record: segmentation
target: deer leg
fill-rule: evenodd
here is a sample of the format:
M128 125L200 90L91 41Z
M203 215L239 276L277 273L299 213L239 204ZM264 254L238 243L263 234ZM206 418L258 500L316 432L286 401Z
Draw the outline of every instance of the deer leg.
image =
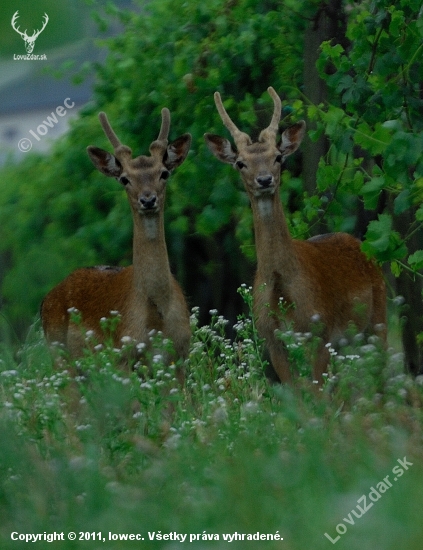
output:
M329 363L330 357L329 351L325 345L325 342L321 341L319 345L313 365L313 380L316 380L320 387L323 383L323 373L327 372Z
M272 365L281 383L292 383L292 378L289 362L287 356L286 351L284 348L282 343L272 343L268 342L267 345L269 352Z
M191 331L188 320L181 319L181 313L176 311L174 316L169 315L163 327L163 333L172 341L174 352L169 359L176 361L179 357L182 360L188 356L191 337ZM175 375L179 382L183 387L185 380L185 371L182 362L180 361L176 363L176 370Z
M383 285L381 284L378 286L373 286L373 304L372 313L370 321L372 333L376 334L381 340L382 347L386 349L387 345L387 326L386 303L386 291Z

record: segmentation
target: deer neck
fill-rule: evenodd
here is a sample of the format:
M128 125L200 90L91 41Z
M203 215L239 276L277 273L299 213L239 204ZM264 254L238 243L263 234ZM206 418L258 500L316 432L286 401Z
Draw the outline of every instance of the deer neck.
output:
M276 273L280 276L288 283L293 280L298 272L298 261L296 255L292 237L290 235L278 191L271 195L265 195L261 197L251 197L251 201L254 220L255 240L257 260L257 270L262 282L269 282L273 280Z
M136 295L144 299L146 298L158 305L162 304L168 299L171 285L171 275L165 238L163 212L158 214L148 215L139 215L138 213L134 215L133 256L134 284Z

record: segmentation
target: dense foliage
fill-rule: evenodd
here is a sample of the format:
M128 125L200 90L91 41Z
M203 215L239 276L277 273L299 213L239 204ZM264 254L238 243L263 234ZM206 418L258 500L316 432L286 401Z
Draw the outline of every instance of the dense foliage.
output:
M423 162L423 123L421 117L423 102L422 92L423 68L419 58L422 50L423 26L419 2L399 2L394 5L383 1L375 1L368 4L361 4L350 19L346 35L350 42L348 50L328 42L322 44L322 53L319 63L322 76L338 98L328 109L320 110L314 106L310 107L313 115L321 120L319 130L327 133L331 143L330 159L337 158L343 162L322 162L318 185L324 190L328 188L327 179L334 181L353 195L362 195L366 210L376 210L382 189L387 191L385 212L369 225L364 249L382 262L391 261L394 273L408 265L415 270L423 267L423 251L414 251L407 259L407 242L415 231L420 229L423 218L422 202ZM402 234L395 231L393 217L401 215L408 209L415 209L415 219L411 226L403 228Z
M348 214L352 213L351 207L355 202L358 212L355 221L357 234L365 236L363 250L389 267L396 278L396 292L403 296L407 305L404 311L403 338L406 369L416 374L423 371L422 339L423 329L422 285L423 251L422 211L423 155L422 94L423 68L420 60L422 48L423 24L421 8L418 2L398 2L394 4L381 0L359 4L349 17L346 31L347 47L326 42L322 44L322 52L319 62L320 73L332 91L332 105L328 107L312 106L308 108L310 117L319 120L317 132L325 132L331 145L326 159L321 159L316 184L325 192L346 194L349 205ZM360 202L350 200L354 196L360 198Z

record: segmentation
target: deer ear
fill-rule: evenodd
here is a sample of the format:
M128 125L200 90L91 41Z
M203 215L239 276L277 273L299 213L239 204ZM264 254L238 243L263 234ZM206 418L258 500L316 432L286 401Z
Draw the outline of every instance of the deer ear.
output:
M230 141L217 135L206 133L204 136L207 145L209 149L216 158L222 162L230 164L234 164L238 155L238 154L234 149Z
M183 163L185 159L188 154L191 144L192 139L190 134L184 134L169 144L166 150L163 161L164 164L169 171L171 171Z
M296 124L290 127L283 132L281 138L281 142L278 147L281 153L286 157L290 155L296 151L301 143L304 136L305 132L306 125L304 121L301 121Z
M87 149L88 154L92 162L97 169L104 174L109 177L119 177L122 172L122 166L118 159L115 156L104 150L90 145Z

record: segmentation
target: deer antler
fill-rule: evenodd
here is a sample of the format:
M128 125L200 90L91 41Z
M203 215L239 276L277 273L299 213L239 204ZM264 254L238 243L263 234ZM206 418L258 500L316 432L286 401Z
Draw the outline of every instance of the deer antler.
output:
M106 114L105 112L100 112L98 116L102 127L107 137L115 149L122 145L120 141L111 127Z
M272 118L269 126L260 133L259 138L260 142L272 141L276 141L277 131L278 133L278 127L281 115L281 102L280 98L276 92L273 87L269 87L267 91L272 98L274 103L274 110Z
M39 30L34 31L33 35L30 37L35 40L44 29L46 26L49 20L48 15L45 13L43 17L45 18L43 21L43 25L41 29Z
M160 131L157 139L150 144L149 150L152 156L158 155L162 156L168 144L168 137L170 129L170 112L168 108L163 108L161 112L162 120Z
M249 135L239 130L235 124L231 119L227 113L223 105L219 91L214 93L214 98L217 109L222 121L231 134L234 139L235 143L239 146L248 145L252 143L251 139Z
M168 108L163 108L161 112L162 118L162 122L161 127L157 141L166 141L167 143L170 127L170 112Z
M15 25L17 20L19 16L19 11L17 10L13 16L12 19L11 24L13 29L25 39L26 38L27 38L26 30L23 32L19 31L19 25L17 28Z
M98 116L102 127L105 134L107 138L108 138L114 149L115 156L132 156L132 150L128 147L122 144L117 136L113 130L108 120L107 116L105 112L100 112Z

